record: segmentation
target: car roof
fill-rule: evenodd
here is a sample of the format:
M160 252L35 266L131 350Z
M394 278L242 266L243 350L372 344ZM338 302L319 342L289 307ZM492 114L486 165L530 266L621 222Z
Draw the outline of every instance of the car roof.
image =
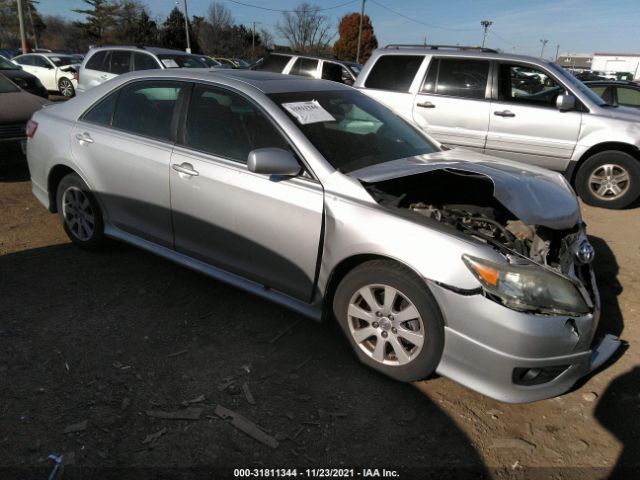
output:
M588 80L583 82L584 84L589 85L610 85L627 86L634 87L640 89L640 85L635 82L631 81L617 80Z
M273 55L278 56L299 57L315 59L320 60L329 61L346 65L360 65L360 64L353 62L336 59L336 58L320 56L304 54L297 53L279 52L272 52L267 55L269 56Z
M126 50L142 52L148 52L157 55L180 55L189 56L193 54L180 50L163 48L159 47L142 47L126 45L112 45L110 46L96 47L91 49L89 53L94 53L98 51L119 50Z
M158 70L149 70L127 73L120 76L124 79L138 79L163 77L188 81L217 81L232 86L249 85L266 94L305 91L348 90L353 88L336 82L324 80L293 76L276 73L258 71L243 69L214 69L173 68Z

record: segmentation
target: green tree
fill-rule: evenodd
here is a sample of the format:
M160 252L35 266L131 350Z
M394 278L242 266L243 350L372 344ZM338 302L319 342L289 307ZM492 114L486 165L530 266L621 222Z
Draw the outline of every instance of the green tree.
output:
M120 5L110 0L82 0L90 8L82 9L74 9L71 11L86 15L86 22L75 22L77 26L81 28L84 36L98 43L102 43L106 38L109 32L116 24L116 19L120 9Z
M360 14L355 12L346 15L341 19L338 30L339 32L339 38L335 43L333 49L333 54L339 59L351 61L356 61L357 53L359 25L360 21ZM360 63L365 63L372 53L378 46L378 42L372 25L369 16L365 15L363 18L363 24L360 55L359 59Z
M174 7L160 29L159 36L160 43L163 47L181 50L186 50L185 19L181 11L176 7ZM200 52L198 41L189 21L189 34L192 53Z
M158 34L156 23L150 19L145 6L137 0L121 0L120 7L117 16L118 29L114 39L116 43L139 45L150 45L156 43Z

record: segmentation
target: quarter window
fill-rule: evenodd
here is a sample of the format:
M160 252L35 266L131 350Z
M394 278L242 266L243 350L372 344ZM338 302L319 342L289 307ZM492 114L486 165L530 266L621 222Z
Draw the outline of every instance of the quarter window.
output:
M106 51L100 51L91 56L91 57L86 64L84 68L99 71L107 71L107 68L104 66L105 62L105 58L108 52Z
M186 125L183 144L188 147L214 155L228 158L245 163L249 153L252 149L271 147L289 149L288 144L279 132L258 108L239 95L217 88L197 85L192 93Z
M85 121L102 125L107 126L111 125L114 108L118 97L118 92L116 92L103 99L91 108L82 118Z
M551 107L555 108L556 97L565 91L553 78L543 71L529 67L515 65L501 64L499 68L499 89L498 87L499 100L513 103L526 104L534 106Z
M407 92L423 60L424 56L406 55L384 55L379 58L372 68L364 85L369 88Z
M315 77L316 72L318 64L318 60L300 57L296 60L289 73L289 74L294 75L308 77Z
M172 140L172 121L174 112L180 92L184 89L184 83L172 81L150 81L148 82L137 82L121 88L113 116L112 126L116 128L132 133L163 140Z
M111 53L110 65L109 72L117 75L129 72L130 68L131 51L122 51L116 50Z

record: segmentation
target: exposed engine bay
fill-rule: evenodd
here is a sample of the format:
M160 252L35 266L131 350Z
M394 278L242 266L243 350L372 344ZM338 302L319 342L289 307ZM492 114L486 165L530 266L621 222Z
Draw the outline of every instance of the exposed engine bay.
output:
M581 241L587 239L579 225L567 230L559 230L537 225L528 225L521 221L493 196L494 186L492 180L485 175L457 170L441 170L389 180L368 185L367 189L377 202L384 206L401 209L413 215L417 215L489 244L500 250L513 263L533 262L552 268L565 275L575 278L576 251Z

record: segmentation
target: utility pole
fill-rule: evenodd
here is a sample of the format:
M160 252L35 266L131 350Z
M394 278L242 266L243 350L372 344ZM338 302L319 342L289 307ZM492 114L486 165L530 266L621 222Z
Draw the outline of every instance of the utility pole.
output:
M33 32L34 44L35 49L38 49L38 44L37 33L35 29L33 19L31 7L31 2L27 0L26 5L32 31Z
M491 26L493 22L488 20L482 20L480 23L484 30L483 38L482 43L482 48L486 48L485 47L489 27Z
M358 39L357 52L356 59L356 63L359 63L361 48L361 41L363 25L363 20L366 0L361 0L361 9L359 26Z
M560 45L558 43L557 45L555 59L556 63L558 61L559 53L559 49Z
M548 42L548 40L546 39L540 39L540 41L542 45L541 51L540 58L543 58L544 51L545 47Z
M24 21L23 15L22 0L17 0L18 17L20 33L22 50L22 54L28 53L28 49L27 42L25 34Z
M255 58L255 44L256 28L256 24L258 24L263 23L258 21L253 21L252 24L253 24L252 35L252 57Z
M188 19L188 15L187 0L184 0L185 22L185 27L186 41L187 45L186 50L187 53L191 53L191 49L189 31Z

